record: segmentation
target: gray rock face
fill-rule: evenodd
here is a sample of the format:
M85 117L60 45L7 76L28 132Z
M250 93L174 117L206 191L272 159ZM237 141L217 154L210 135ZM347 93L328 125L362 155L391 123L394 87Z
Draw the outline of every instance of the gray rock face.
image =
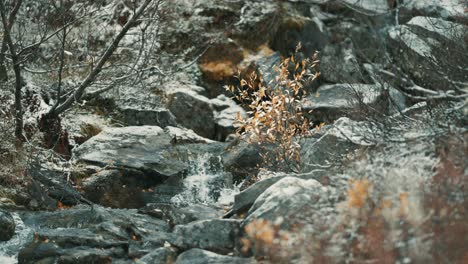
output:
M358 12L363 13L367 15L380 15L387 14L390 10L388 3L386 0L362 0L358 1L352 0L342 0L341 4Z
M366 122L357 122L343 116L332 125L324 127L321 132L311 137L304 140L301 145L301 156L302 170L307 171L318 169L334 169L339 168L344 161L353 155L354 151L361 148L365 148L376 144L376 142L380 142L380 130L372 126Z
M215 126L213 109L208 98L198 94L194 91L183 87L182 87L167 91L168 101L167 106L176 118L177 123L185 127L193 130L194 132L203 137L213 139L215 135Z
M138 214L136 210L112 210L95 206L93 209L79 206L71 209L53 212L31 213L24 213L22 217L26 226L36 229L36 239L24 247L19 254L19 263L69 263L102 263L110 260L127 259L131 257L140 257L148 253L153 249L164 246L165 241L170 240L169 225L164 221ZM149 245L150 250L143 245Z
M276 32L270 41L272 49L280 52L281 54L286 55L294 54L298 43L301 43L301 53L308 57L315 53L317 51L322 50L328 41L328 33L322 22L320 20L308 18L301 15L293 13L294 14L285 14L280 21Z
M156 183L155 178L147 175L140 171L128 169L124 172L119 170L111 169L109 170L102 170L83 180L82 187L83 195L92 202L111 207L118 208L137 208L145 205L144 199L141 195L142 188L148 188Z
M466 81L466 69L468 66L468 55L462 50L465 50L468 31L466 26L440 19L423 17L415 17L405 25L397 26L390 29L388 33L390 48L389 50L394 57L395 63L408 73L418 85L427 88L438 91L446 91L451 89L451 86L447 79L454 81Z
M231 99L223 95L219 95L218 97L211 100L211 104L212 104L215 111L214 113L215 127L216 134L215 139L219 141L224 141L228 135L236 132L236 128L235 121L238 114L244 118L247 116L245 110L237 104Z
M310 94L302 100L303 108L304 112L313 111L310 116L311 120L323 121L329 123L343 116L363 118L363 113L367 112L370 108L373 111L378 110L385 112L388 105L387 97L385 98L384 88L378 84L338 84L334 85L324 85L320 87L316 93Z
M320 72L323 79L329 82L336 83L357 83L362 82L361 79L360 67L355 54L351 40L347 39L344 43L343 47L341 47L336 44L326 46L321 53L320 62Z
M143 256L143 257L136 261L137 264L167 264L174 263L175 260L177 256L175 250L171 248L159 248L151 252Z
M263 219L279 225L282 230L290 230L296 227L300 227L306 224L310 224L317 220L313 218L314 214L319 214L318 210L324 204L328 204L328 189L317 181L312 179L307 180L291 177L286 177L271 186L259 196L249 211L247 216L242 223L243 228L244 227L257 219Z
M205 249L216 252L228 252L235 247L235 242L239 229L240 221L228 219L213 219L211 220L205 220L189 223L191 224L176 226L174 230L174 240L171 242L178 247L186 249L197 248Z
M93 201L107 206L129 208L137 208L145 205L148 201L149 194L143 191L157 184L162 184L172 177L174 184L167 185L176 191L168 193L169 197L174 195L180 190L171 187L177 187L182 178L188 171L191 159L208 152L217 157L224 149L225 145L198 136L193 131L170 127L162 128L155 126L133 126L135 127L109 128L89 140L74 150L74 160L78 163L96 165L100 168L90 177L83 180L83 190L86 197Z
M191 249L179 255L177 259L176 264L231 264L240 264L257 263L255 260L247 258L242 258L229 256L221 255L208 251L200 249Z
M330 180L326 176L326 171L317 169L307 173L299 174L286 174L275 176L261 180L250 186L235 196L234 204L230 212L226 215L227 217L236 214L241 213L246 211L253 205L257 198L271 186L282 179L286 177L291 177L303 179L312 179L316 180L320 182L326 183Z
M255 47L264 43L270 39L275 32L276 26L275 24L276 14L278 10L278 6L276 3L268 1L245 1L245 3L241 10L240 18L235 25L235 35L248 45Z
M203 151L217 153L223 146L207 139L201 137L189 130L185 130L173 127L167 127L163 130L162 128L155 126L134 126L136 127L109 128L89 140L74 150L74 160L81 163L94 164L99 166L123 170L128 168L140 171L163 180L169 177L180 175L184 173L188 167L187 162L186 151L189 150L195 154Z
M125 255L125 251L121 248L98 249L92 248L83 248L63 249L52 243L48 243L34 242L20 251L18 258L19 263L29 264L40 263L75 263L79 264L96 263L105 263L115 258L122 257Z
M217 218L221 217L221 213L217 210L207 206L195 204L179 205L165 204L159 203L161 204L149 204L139 210L139 212L147 214L160 219L164 219L168 221L171 225L181 225L196 221Z
M152 108L148 109L137 107L125 107L120 110L122 115L122 119L127 125L131 126L144 125L159 126L163 128L167 126L176 126L177 124L175 116L167 109L163 108Z
M440 17L444 19L448 19L464 21L468 21L468 16L464 9L467 6L461 1L434 0L409 0L403 2L401 6L402 16L409 16L413 13L421 14L425 16L436 17Z
M224 162L226 169L232 173L236 181L243 178L250 173L258 169L257 165L261 163L262 159L260 155L260 147L254 144L250 144L243 142L239 141L238 144L228 147L227 151L224 155Z
M6 211L0 210L0 241L6 241L10 240L13 236L15 232L16 225L13 218L10 213Z

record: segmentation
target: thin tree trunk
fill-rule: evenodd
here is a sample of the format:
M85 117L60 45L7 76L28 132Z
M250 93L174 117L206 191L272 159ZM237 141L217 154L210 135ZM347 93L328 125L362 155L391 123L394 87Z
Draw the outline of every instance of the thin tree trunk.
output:
M24 139L23 134L23 118L22 97L21 90L22 86L21 79L21 70L20 65L19 58L16 52L16 48L13 43L11 36L11 31L10 31L13 21L11 14L9 18L7 18L4 0L0 0L0 12L4 29L4 38L8 46L12 60L13 64L13 68L15 75L15 135L17 142L17 146L21 145ZM21 0L16 3L14 10L12 12L17 12L17 10L21 4Z
M130 28L132 28L138 19L143 13L147 7L153 0L145 0L132 17L124 26L122 29L107 48L107 49L101 57L94 69L89 73L85 79L79 86L72 95L67 98L63 103L52 109L46 115L50 117L57 116L65 111L72 106L74 102L79 101L83 95L86 89L93 83L105 64L115 51L117 48L120 42L128 32Z
M8 45L6 40L4 36L0 51L0 82L4 82L8 81L8 76L7 69L5 63L6 63L5 58L5 54L7 51ZM8 24L7 25L10 32L13 25L13 24L20 7L22 3L22 0L17 0L12 10L9 15L8 20ZM2 1L3 7L2 9L4 13L5 12L4 5Z

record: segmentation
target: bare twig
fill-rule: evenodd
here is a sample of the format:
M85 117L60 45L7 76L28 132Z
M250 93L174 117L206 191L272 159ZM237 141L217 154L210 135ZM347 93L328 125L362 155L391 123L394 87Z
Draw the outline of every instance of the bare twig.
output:
M72 95L68 97L65 101L53 110L48 112L47 115L56 116L62 113L72 106L74 102L79 101L83 95L85 91L95 80L98 75L101 71L104 65L112 55L117 48L120 42L127 33L129 29L133 27L136 21L143 13L152 0L145 0L132 17L124 26L117 36L114 39L107 49L101 57L97 64L75 91Z

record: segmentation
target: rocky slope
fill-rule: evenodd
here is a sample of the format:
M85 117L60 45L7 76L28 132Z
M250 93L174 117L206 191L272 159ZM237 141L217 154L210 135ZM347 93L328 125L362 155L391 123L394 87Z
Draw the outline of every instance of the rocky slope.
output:
M176 0L164 5L166 17L160 28L157 68L164 72L144 75L143 86L123 85L77 107L62 117L62 125L69 135L71 153L70 160L61 160L46 152L22 167L29 180L16 189L2 182L0 197L0 263L339 263L343 262L462 263L467 261L468 215L467 119L468 111L468 15L464 1L424 1L324 0L254 1ZM233 76L239 72L244 77L253 72L262 73L264 80L274 80L274 66L294 52L299 41L303 46L297 56L308 57L320 51L320 79L309 87L301 102L311 121L325 126L313 129L311 136L301 140L301 171L297 173L265 170L258 167L261 161L258 147L234 136L236 115L247 116L247 112L224 91L223 85L238 84Z

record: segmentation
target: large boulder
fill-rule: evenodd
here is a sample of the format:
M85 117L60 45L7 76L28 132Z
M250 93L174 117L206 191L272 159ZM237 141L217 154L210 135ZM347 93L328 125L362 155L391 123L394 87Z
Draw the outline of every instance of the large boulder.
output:
M106 129L98 135L92 138L74 150L73 155L74 162L80 163L97 165L109 169L126 170L127 168L143 172L154 177L156 181L183 174L188 168L187 153L182 152L189 150L193 154L206 152L219 153L224 145L196 135L193 131L172 127L167 127L163 129L157 126L129 126L131 127L111 128Z
M136 210L109 209L97 206L93 208L78 206L71 209L52 212L36 212L32 213L26 212L21 215L25 225L35 231L34 239L27 244L19 253L19 263L106 263L110 261L126 260L133 257L140 257L149 253L152 249L163 247L170 239L169 226L165 221L153 218L149 216L138 214Z
M312 111L309 118L313 121L331 122L343 116L353 117L357 119L363 119L367 117L367 113L375 111L380 112L385 112L388 105L388 100L385 88L379 84L337 84L333 85L324 85L320 87L316 93L309 94L302 100L302 104L304 112L308 112Z
M199 94L192 90L184 87L180 87L167 91L168 102L166 107L173 113L176 118L177 123L186 128L191 129L196 133L201 136L212 139L215 137L215 126L213 108L208 98Z
M240 221L231 219L213 219L209 220L204 220L193 222L189 224L176 226L173 233L174 235L174 240L170 242L178 247L186 249L195 248L199 248L217 252L226 253L233 250L235 246L239 228Z
M375 126L371 123L363 121L356 121L343 117L334 122L334 124L325 126L313 136L305 139L301 142L301 160L302 170L309 171L316 169L338 170L342 166L345 161L353 158L357 150L367 148L383 142L380 128Z
M161 193L148 190L154 185L166 183L172 191L167 194L171 197L181 190L177 188L181 183L182 179L189 171L192 160L207 153L217 156L224 152L225 144L216 142L200 137L192 131L173 127L162 128L155 126L133 126L135 127L111 128L106 129L98 135L92 138L74 150L74 161L78 164L90 168L88 173L91 177L81 177L82 189L85 196L94 202L114 207L133 208L140 207L151 201L151 195Z
M277 225L282 231L299 231L303 228L313 228L314 223L319 223L327 218L331 217L334 212L330 210L322 211L321 208L333 208L332 204L328 197L331 192L330 187L325 187L317 181L312 179L307 180L291 177L285 177L271 186L258 197L248 212L246 217L241 224L243 228L254 222L259 220L268 222Z
M468 56L465 51L467 45L468 27L463 25L437 18L421 17L415 17L406 24L390 28L388 32L389 40L389 51L393 54L394 62L410 75L417 85L437 91L444 91L453 90L453 81L457 82L462 82L466 81L466 69L468 66Z
M115 258L125 258L125 251L121 248L109 248L105 249L97 248L78 248L64 249L59 247L53 243L34 242L21 250L18 257L19 263L29 264L40 263L75 263L79 264L96 263L108 263Z
M459 21L465 24L468 20L468 15L466 11L466 2L464 6L463 1L452 1L430 0L404 0L400 5L401 13L400 17L404 20L415 15L419 15L431 17L439 17L444 19L451 20Z
M291 177L303 179L313 179L325 184L329 183L329 178L327 177L326 170L317 169L307 173L297 174L284 174L276 175L261 180L248 187L248 188L235 195L234 203L231 210L223 217L229 217L235 214L240 214L245 212L253 205L257 198L271 186L282 179L286 177Z
M15 232L16 225L14 220L12 216L9 212L1 210L0 211L0 241L6 241L10 240L13 236Z
M177 259L176 264L242 264L257 263L254 259L229 256L222 255L218 254L208 251L200 249L191 249L179 255Z
M92 202L102 205L117 208L138 208L145 205L145 200L143 195L142 197L142 189L147 189L156 184L155 178L144 174L142 171L127 169L124 171L113 169L105 170L101 170L82 180L80 185L84 196Z

